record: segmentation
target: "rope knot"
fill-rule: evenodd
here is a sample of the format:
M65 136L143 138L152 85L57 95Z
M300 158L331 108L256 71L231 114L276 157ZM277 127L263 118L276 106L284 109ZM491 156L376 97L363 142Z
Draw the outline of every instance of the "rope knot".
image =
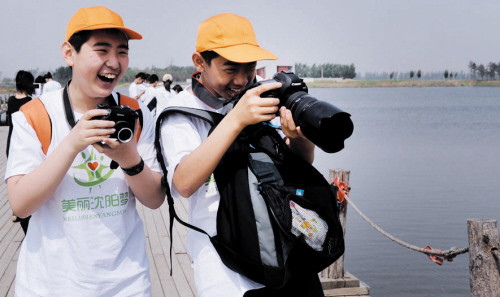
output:
M442 265L444 260L446 260L451 263L456 256L456 254L446 255L442 250L438 249L434 249L429 246L426 246L426 247L422 249L422 253L425 253L430 259L432 261L439 265ZM426 250L435 252L438 254L432 254L426 253ZM457 250L457 248L456 248L451 247L450 251Z

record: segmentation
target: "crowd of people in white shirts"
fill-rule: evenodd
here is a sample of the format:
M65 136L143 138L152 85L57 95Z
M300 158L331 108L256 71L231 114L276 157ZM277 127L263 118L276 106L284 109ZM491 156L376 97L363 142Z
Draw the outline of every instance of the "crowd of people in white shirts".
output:
M156 74L148 74L140 71L135 77L135 80L129 85L129 97L142 101L150 110L154 117L156 114L156 110L162 110L166 105L168 100L184 89L178 84L172 87L173 79L172 74L164 74L160 83L159 78ZM35 80L35 85L39 85L35 90L34 97L38 97L44 93L62 89L61 84L53 79L51 74L49 71L47 74L38 76Z
M135 77L135 80L129 85L129 97L142 101L149 109L154 117L156 114L156 110L162 110L166 105L168 100L184 89L179 85L175 85L172 89L173 78L171 74L164 74L160 83L159 78L156 74L148 74L140 71Z
M62 87L60 83L54 80L53 80L52 76L50 72L46 72L48 73L44 75L39 75L35 80L35 85L38 85L35 89L34 98L41 96L44 93L62 89Z

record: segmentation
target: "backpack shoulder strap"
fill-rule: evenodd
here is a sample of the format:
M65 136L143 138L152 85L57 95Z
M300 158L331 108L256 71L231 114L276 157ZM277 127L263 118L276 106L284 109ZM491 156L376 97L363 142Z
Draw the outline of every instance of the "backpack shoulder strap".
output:
M169 210L169 217L170 223L169 227L170 237L170 261L172 261L172 245L173 237L172 235L174 218L181 224L191 229L206 234L210 239L211 237L207 232L182 220L177 214L174 207L174 202L167 179L168 170L167 170L162 153L161 140L161 128L163 120L170 114L179 113L199 118L209 123L213 128L221 121L224 116L217 113L194 108L182 107L177 107L173 106L165 109L159 114L156 121L155 134L155 147L157 154L157 159L164 174L162 179L162 183L166 189L166 193ZM170 275L172 275L172 265L170 271Z
M209 123L213 127L217 126L219 122L223 119L224 115L209 111L194 108L173 106L165 109L161 111L157 118L156 122L155 133L155 147L157 154L157 159L160 164L162 170L164 174L165 184L167 184L166 178L168 171L164 162L164 159L162 155L161 138L161 128L163 120L170 114L176 113L180 113L185 115L192 116L199 118ZM168 196L170 191L167 188Z
M140 136L143 125L143 115L138 101L132 98L118 93L119 99L119 104L122 105L126 105L134 109L135 110L139 113L139 117L140 125L138 129L137 137L137 141L139 141Z
M51 120L43 103L39 98L33 98L31 101L23 105L20 110L25 116L29 124L33 127L42 146L42 152L46 155L51 141L52 131L52 125Z
M169 114L176 113L180 113L185 115L192 116L199 118L207 122L213 126L217 126L222 119L223 119L224 115L214 112L195 108L175 106L171 106L163 110L158 117L157 121L161 121Z

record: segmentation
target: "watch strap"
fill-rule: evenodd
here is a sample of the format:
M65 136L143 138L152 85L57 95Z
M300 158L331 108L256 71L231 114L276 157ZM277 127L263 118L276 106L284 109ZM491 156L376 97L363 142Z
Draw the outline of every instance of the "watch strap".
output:
M145 164L142 158L141 157L141 161L136 165L130 168L121 168L125 174L130 175L128 176L133 176L138 174L143 171L144 167L144 163Z

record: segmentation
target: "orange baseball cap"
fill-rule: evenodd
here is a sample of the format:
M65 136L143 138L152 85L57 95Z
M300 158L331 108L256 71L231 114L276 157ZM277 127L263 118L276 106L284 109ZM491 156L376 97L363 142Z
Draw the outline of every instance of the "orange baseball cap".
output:
M73 15L68 24L66 32L66 41L68 41L73 34L77 32L86 30L109 29L114 28L122 30L128 35L129 39L142 39L142 35L132 30L125 27L122 18L118 14L103 6L93 6L95 7L81 8Z
M221 56L230 61L240 63L246 63L264 60L276 60L277 58L274 54L260 47L257 41L252 25L248 19L231 13L222 13L209 18L200 24L198 30L196 48L196 52L201 52L211 50L217 53Z

